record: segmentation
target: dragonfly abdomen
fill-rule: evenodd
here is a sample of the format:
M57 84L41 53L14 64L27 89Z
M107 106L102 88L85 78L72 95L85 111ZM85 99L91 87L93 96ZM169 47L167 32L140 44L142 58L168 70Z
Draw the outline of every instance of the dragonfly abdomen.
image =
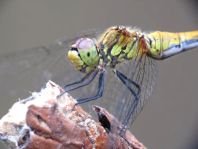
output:
M193 48L198 47L198 31L184 32L176 33L164 32L156 31L158 32L153 32L147 35L147 37L150 43L150 48L149 53L151 57L158 59L164 59L169 57L180 53Z

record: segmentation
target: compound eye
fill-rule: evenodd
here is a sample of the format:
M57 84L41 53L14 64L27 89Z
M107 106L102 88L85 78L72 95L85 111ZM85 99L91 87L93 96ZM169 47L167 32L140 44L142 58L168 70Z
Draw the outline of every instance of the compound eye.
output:
M95 46L95 44L93 40L89 38L80 38L82 39L77 40L76 44L75 44L77 48L77 49L81 49L86 51L87 50Z

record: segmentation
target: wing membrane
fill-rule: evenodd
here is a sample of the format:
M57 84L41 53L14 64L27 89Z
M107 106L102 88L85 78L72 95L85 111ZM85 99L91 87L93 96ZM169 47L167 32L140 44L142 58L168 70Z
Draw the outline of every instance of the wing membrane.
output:
M5 54L0 56L0 82L1 86L0 93L3 98L7 99L11 99L15 98L24 97L28 95L28 91L32 91L39 90L43 84L44 85L46 81L50 79L55 82L63 85L74 80L79 77L80 74L72 67L66 58L66 53L70 45L74 43L78 38L84 37L95 38L98 33L94 30L86 32L72 38L62 38L58 40L54 43L48 46L42 46L29 49L22 50L15 52Z
M127 77L134 81L140 86L141 90L140 97L137 106L134 110L131 117L130 122L132 124L138 115L142 110L144 105L148 102L149 96L152 94L156 81L158 69L157 70L157 65L156 61L152 59L146 55L142 55L142 56L136 58L121 67L121 71L125 73ZM117 108L119 119L122 121L126 115L128 111L128 110L132 108L130 105L131 102L134 102L135 98L134 97L126 88L124 89L122 89L122 101L118 102Z
M66 53L69 46L75 42L79 38L84 37L95 38L100 32L94 30L86 31L86 32L72 38L62 38L58 40L54 43L48 46L42 46L10 53L4 55L0 55L0 82L1 86L0 93L4 100L11 99L22 98L28 96L29 92L27 91L34 91L40 90L41 86L45 84L47 80L52 80L61 85L64 85L72 82L78 80L82 75L72 67L66 58ZM141 56L143 57L138 57L120 66L119 70L125 74L131 79L140 85L141 89L141 96L137 106L132 116L131 121L132 123L134 121L138 114L142 109L153 89L155 83L156 77L156 63L151 59L145 55ZM134 100L134 98L126 88L114 75L111 70L107 70L107 75L105 87L105 92L103 98L99 100L95 101L88 105L94 104L98 104L107 109L113 114L118 116L118 118L122 121L128 110L131 100ZM81 95L85 96L90 93L94 93L96 90L97 84L96 86L97 78L89 87L83 88L80 92L80 97ZM78 95L79 91L74 91Z

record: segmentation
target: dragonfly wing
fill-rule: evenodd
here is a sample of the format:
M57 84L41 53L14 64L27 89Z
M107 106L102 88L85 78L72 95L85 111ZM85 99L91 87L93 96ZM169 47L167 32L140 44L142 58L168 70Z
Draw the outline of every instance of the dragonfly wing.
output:
M3 98L8 99L12 99L21 97L26 97L29 93L29 91L38 91L44 84L45 86L46 81L51 80L61 85L71 82L71 80L76 80L81 74L76 71L68 61L66 57L67 50L68 50L70 45L72 44L79 38L85 37L94 38L98 33L93 30L79 35L72 38L62 38L58 40L54 43L48 46L42 46L34 48L22 50L5 54L0 56L0 82L1 86L0 93Z
M155 60L151 58L146 55L142 55L142 56L134 58L133 60L122 66L121 67L119 70L122 72L129 78L135 82L139 85L141 90L140 95L140 97L137 105L133 111L133 112L130 119L130 123L133 123L137 116L141 111L142 110L144 105L148 102L149 96L152 94L153 90L154 87L156 83L157 73L157 64ZM121 121L125 119L124 118L127 114L128 110L132 108L130 104L132 102L136 99L134 97L125 86L124 89L120 89L123 91L122 96L122 98L123 100L118 101L117 110L120 113L117 113L118 116ZM138 89L134 87L133 89L135 90Z

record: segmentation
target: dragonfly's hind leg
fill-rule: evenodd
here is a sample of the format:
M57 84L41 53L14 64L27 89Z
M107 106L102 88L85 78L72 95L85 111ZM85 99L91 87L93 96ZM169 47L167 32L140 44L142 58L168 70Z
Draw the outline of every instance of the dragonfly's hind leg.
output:
M121 136L124 136L127 126L132 115L134 114L135 110L137 107L140 97L140 91L141 91L140 87L137 83L132 80L131 80L128 78L122 73L116 70L114 71L117 76L121 81L129 90L134 97L131 102L129 106L130 107L128 111L127 112L126 116L123 121L122 123L122 127L120 133Z

